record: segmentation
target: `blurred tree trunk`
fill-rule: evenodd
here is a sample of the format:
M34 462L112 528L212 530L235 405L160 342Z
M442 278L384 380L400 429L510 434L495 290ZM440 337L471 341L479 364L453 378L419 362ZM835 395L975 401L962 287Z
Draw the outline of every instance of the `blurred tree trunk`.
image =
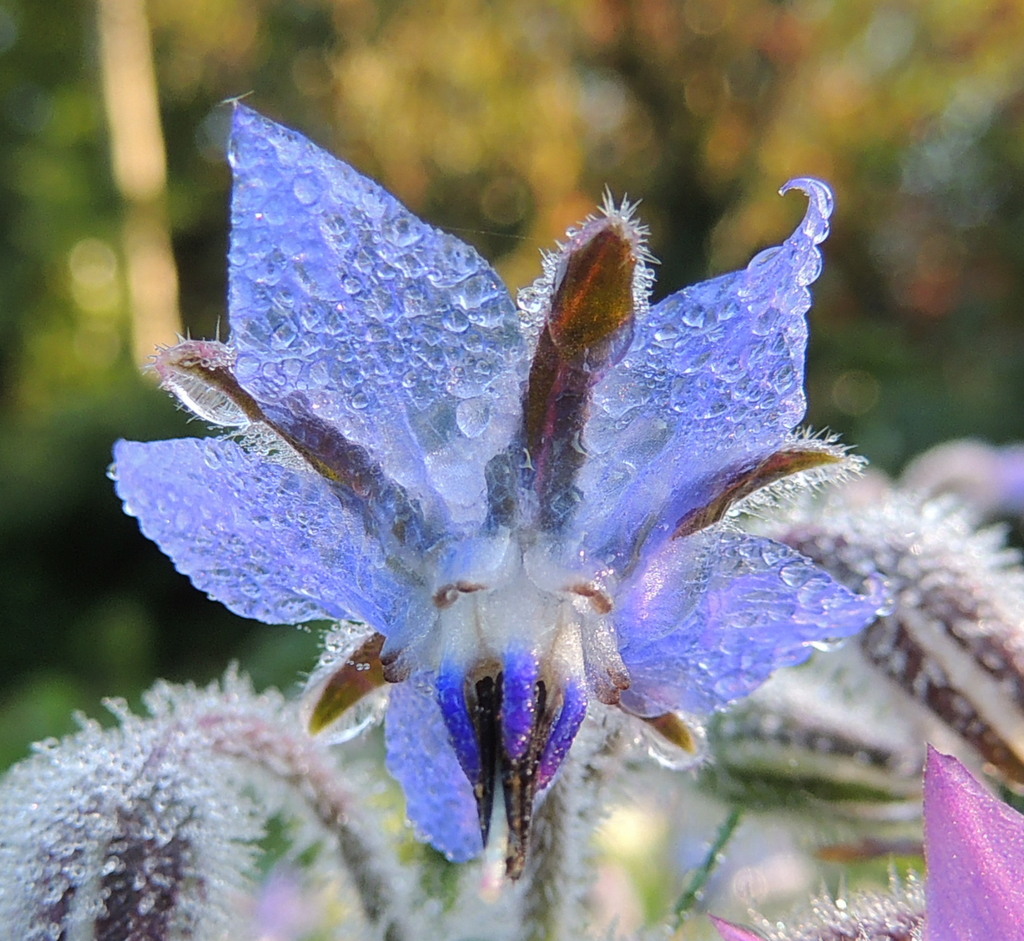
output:
M127 274L133 353L137 362L145 362L158 344L172 344L182 331L178 300L178 277L172 249L166 203L166 162L151 41L144 0L97 0L100 66L109 132L113 177L124 201L123 248Z

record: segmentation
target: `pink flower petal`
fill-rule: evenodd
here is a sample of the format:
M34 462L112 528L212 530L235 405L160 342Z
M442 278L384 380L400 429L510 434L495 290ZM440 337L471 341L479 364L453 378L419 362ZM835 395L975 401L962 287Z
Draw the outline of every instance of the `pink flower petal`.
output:
M760 936L749 930L738 926L724 920L710 916L711 920L718 931L723 941L765 941Z
M925 781L925 843L928 872L926 891L927 908L925 941L984 941L1024 939L1024 817L991 795L956 759L929 749Z

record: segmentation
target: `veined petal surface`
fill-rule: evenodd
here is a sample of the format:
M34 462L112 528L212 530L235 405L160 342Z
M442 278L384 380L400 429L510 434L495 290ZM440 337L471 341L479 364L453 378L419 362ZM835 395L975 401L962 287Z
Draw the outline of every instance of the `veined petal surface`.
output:
M580 522L588 545L616 566L631 554L636 532L646 531L651 523L669 532L679 518L708 499L715 476L737 464L755 462L779 448L805 414L804 363L810 295L807 287L820 274L821 258L817 246L826 237L832 205L831 191L818 180L797 180L782 189L796 187L808 193L809 205L803 222L784 244L763 251L744 269L682 290L658 303L637 324L633 345L626 357L597 384L583 444L590 457L580 474L583 514Z
M483 466L510 438L519 416L520 387L529 365L515 307L497 274L469 245L420 221L378 185L300 136L237 104L231 148L234 175L229 287L231 343L237 350L237 378L256 398L271 404L302 391L319 417L335 425L345 437L367 448L396 482L413 490L424 501L439 492L457 522L479 522L486 508Z
M1024 817L986 791L956 759L931 749L927 761L925 784L925 850L927 862L925 941L990 941L1023 937L1024 929L1024 886L1021 881L1021 868L1024 857Z
M481 836L473 791L452 747L448 731L435 697L433 682L423 674L414 674L409 680L392 688L386 723L387 768L402 787L407 800L407 813L418 834L455 862L465 862L482 852Z
M116 488L127 513L136 516L144 534L158 544L195 586L240 615L272 623L299 623L318 618L357 618L386 634L391 626L404 621L402 607L409 590L388 569L378 544L366 538L361 518L343 505L318 474L299 471L251 454L229 439L173 439L147 443L120 441L115 447Z
M848 636L862 629L878 607L878 602L852 593L807 559L787 547L767 539L716 528L665 543L623 587L615 620L623 658L633 682L622 696L623 706L641 715L654 715L675 709L704 715L754 691L775 669L803 662L812 653L810 643Z

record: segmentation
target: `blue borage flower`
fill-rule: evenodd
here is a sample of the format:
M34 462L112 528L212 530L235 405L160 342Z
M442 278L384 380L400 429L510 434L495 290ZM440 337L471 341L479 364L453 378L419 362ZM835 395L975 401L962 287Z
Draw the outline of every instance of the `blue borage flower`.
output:
M238 104L230 149L234 176L229 295L230 341L186 341L155 356L162 383L202 418L229 431L223 438L116 444L114 476L126 509L198 588L239 614L273 623L353 618L372 628L356 671L341 669L313 714L317 727L380 679L392 686L386 729L389 769L405 789L410 817L421 834L455 861L474 857L486 842L496 802L508 823L508 875L523 872L534 802L555 776L593 699L621 707L686 743L675 713L706 714L753 690L777 667L804 661L814 640L852 635L874 616L877 605L850 592L790 548L737 531L726 519L732 506L785 475L844 462L839 448L792 433L805 412L802 377L810 283L817 276L832 203L829 188L814 179L793 181L811 200L804 222L783 245L760 254L747 269L686 289L647 309L652 273L633 207L610 202L545 259L543 276L514 303L493 270L470 246L419 221L381 188L301 137Z

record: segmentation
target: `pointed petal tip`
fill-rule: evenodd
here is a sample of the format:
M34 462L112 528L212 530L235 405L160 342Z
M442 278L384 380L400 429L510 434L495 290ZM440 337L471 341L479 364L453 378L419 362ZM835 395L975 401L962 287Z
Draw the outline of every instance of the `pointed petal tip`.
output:
M926 890L927 911L925 937L933 941L950 941L969 938L1000 938L1019 937L1018 929L1024 921L1024 891L1019 878L1019 861L1024 855L1024 817L987 790L957 759L930 748L927 759L925 781L925 854L928 871Z
M833 190L826 182L813 177L799 177L790 180L780 188L779 194L784 195L794 189L801 191L808 197L809 203L800 230L815 244L821 243L829 235L829 220L834 210L835 203Z
M230 107L230 137L232 145L239 135L245 131L248 127L263 120L262 116L256 111L242 103L242 97L226 99L225 104Z
M236 185L239 181L236 174L243 172L244 155L250 154L254 157L269 147L279 150L283 142L292 141L299 145L300 150L304 145L319 150L313 142L291 127L281 124L243 103L240 97L227 102L231 105L230 130L227 142L227 154L228 162L236 175ZM280 154L277 159L282 160Z
M232 119L232 124L237 125L254 122L259 123L265 122L268 120L259 112L249 106L245 103L246 99L250 97L251 93L245 93L245 94L225 99L223 103L231 107Z
M927 749L925 767L925 771L926 779L937 775L942 776L950 767L960 764L957 760L951 756L939 751L934 745L927 743Z
M808 198L813 209L824 218L829 218L834 210L835 204L834 192L829 184L822 180L814 177L797 177L786 182L779 190L779 194L783 195L795 189L804 193Z
M935 813L945 816L953 812L954 806L966 796L975 801L991 797L986 789L956 757L941 752L932 745L928 743L925 767L925 800L926 812L930 804L936 804L940 807Z
M250 141L266 135L261 135L261 127L267 120L258 112L241 103L241 99L231 99L226 103L231 106L230 123L230 129L227 138L226 156L229 164L235 174L239 174L241 156Z

